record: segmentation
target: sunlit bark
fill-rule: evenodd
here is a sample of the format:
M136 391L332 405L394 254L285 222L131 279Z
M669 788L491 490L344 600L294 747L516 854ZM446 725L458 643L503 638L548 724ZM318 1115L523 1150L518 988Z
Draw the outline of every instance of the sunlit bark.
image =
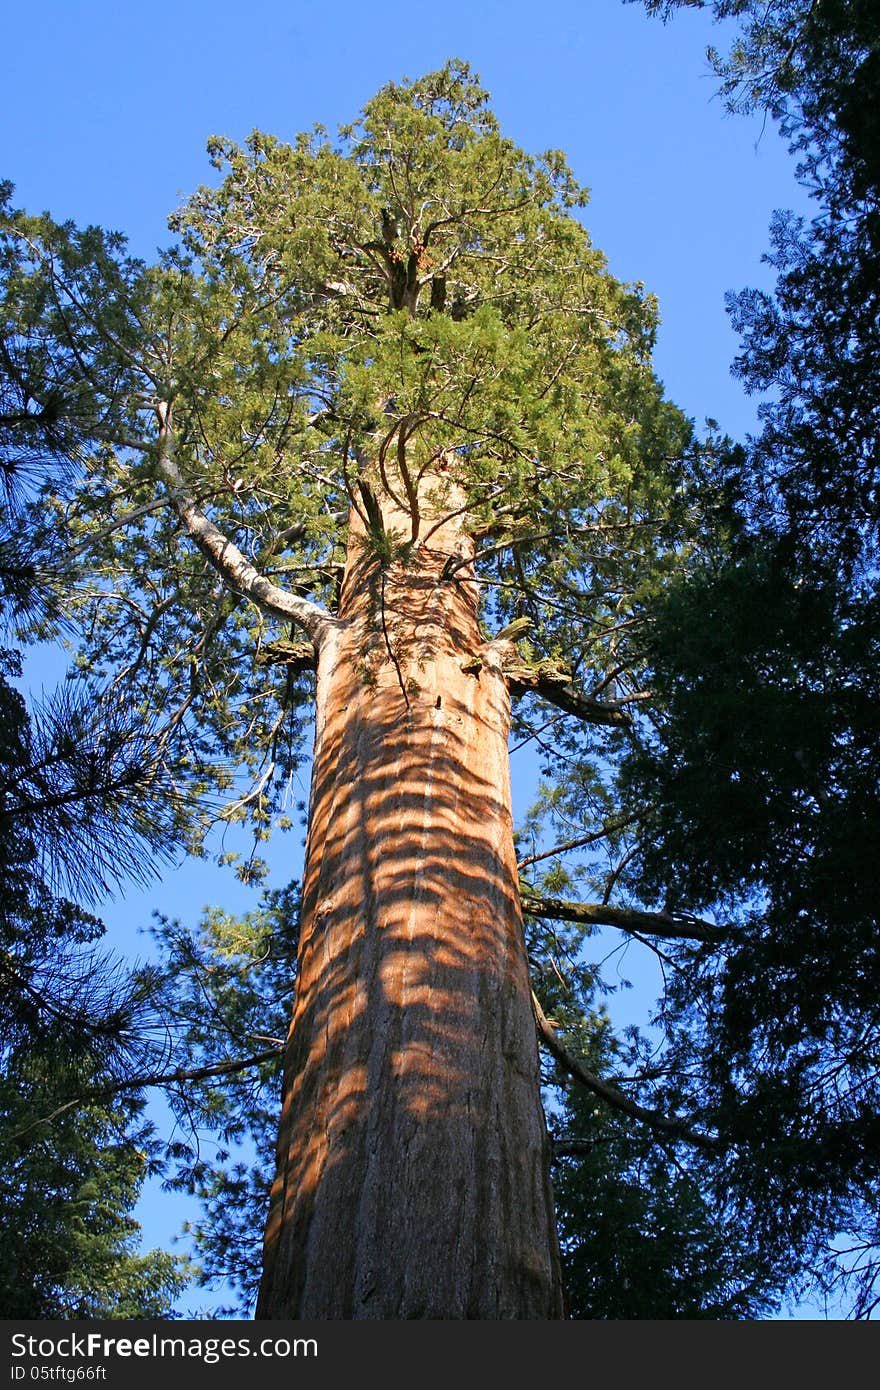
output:
M296 1001L286 1060L277 1168L266 1235L264 1272L257 1312L258 1318L415 1319L555 1318L563 1311L536 1043L516 877L507 750L509 702L499 651L482 642L468 541L453 518L437 524L435 511L422 502L421 541L407 559L381 562L360 518L354 515L337 625L325 631L318 656L316 737ZM406 537L410 520L385 494L381 498L384 527ZM465 559L451 583L441 578L451 554Z

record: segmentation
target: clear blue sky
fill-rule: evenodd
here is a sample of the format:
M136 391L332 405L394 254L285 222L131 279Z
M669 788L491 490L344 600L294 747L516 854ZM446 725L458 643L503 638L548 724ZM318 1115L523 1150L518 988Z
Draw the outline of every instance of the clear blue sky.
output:
M10 5L3 20L0 175L15 182L19 206L124 231L136 253L149 258L167 239L165 218L197 184L211 177L204 144L213 133L241 139L256 127L286 139L320 121L331 129L351 119L381 84L434 69L451 56L467 60L488 87L505 134L530 151L563 148L578 179L593 191L585 222L618 278L642 281L659 299L662 322L655 365L671 399L699 422L709 415L740 437L754 423L754 410L728 372L736 347L723 307L726 290L771 282L761 261L774 208L803 205L790 158L772 127L724 115L704 53L708 42L719 39L701 14L684 13L666 27L619 0L451 0L421 6L396 0L303 4L293 0L153 0L148 4L103 0L44 0L36 6ZM148 920L152 906L193 923L205 902L223 900L230 908L254 902L245 889L189 864L145 894L135 894L107 909L107 919L120 941ZM184 1214L181 1202L152 1194L140 1209L149 1241L164 1243Z

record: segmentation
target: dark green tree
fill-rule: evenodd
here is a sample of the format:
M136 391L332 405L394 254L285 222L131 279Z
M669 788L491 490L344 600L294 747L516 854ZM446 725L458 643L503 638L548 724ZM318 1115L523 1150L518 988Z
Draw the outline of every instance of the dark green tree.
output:
M149 1052L157 1020L152 1008L160 975L115 961L99 944L104 925L63 891L93 900L124 880L143 873L173 836L173 806L149 731L109 692L66 685L40 708L28 709L15 683L21 672L20 653L13 644L0 651L0 1227L0 1315L6 1318L166 1317L185 1279L178 1260L158 1251L139 1254L140 1228L131 1216L155 1148L140 1096L114 1098L115 1087ZM51 635L62 621L63 557L50 532L35 524L28 493L70 466L75 424L64 415L47 360L28 343L23 323L6 320L0 348L0 619L6 643L24 641L29 630Z
M42 838L51 839L50 869L69 861L81 885L87 872L83 847L74 834L60 851L55 837L69 807L71 826L82 828L85 801L100 798L100 791L66 776L45 817L30 791L47 770L54 743L43 726L38 740L21 698L4 674L0 679L0 915L0 1205L0 1314L6 1318L167 1317L174 1297L186 1281L177 1259L158 1251L139 1254L140 1228L131 1215L155 1150L151 1125L144 1123L142 1095L114 1097L117 1085L142 1059L157 1031L153 1007L159 976L148 970L131 970L98 947L103 924L74 903L52 891L42 876L39 851ZM107 769L101 766L97 785L106 786ZM75 731L68 725L61 736L69 740ZM80 769L86 750L77 750Z
M706 1094L715 1096L726 1132L761 1136L756 1148L741 1147L727 1181L749 1199L769 1239L798 1249L804 1265L858 1316L870 1317L877 1303L877 1001L880 908L872 866L878 853L870 808L877 796L878 470L878 287L880 280L876 120L880 18L875 6L855 0L810 4L793 1L776 5L715 4L715 18L736 18L739 27L727 55L711 54L731 108L763 111L779 122L817 207L811 222L779 212L771 231L776 290L731 295L732 318L743 337L735 368L748 390L762 394L759 431L738 463L741 496L738 535L672 583L654 613L646 650L662 714L654 739L628 762L634 795L653 805L653 838L638 861L643 883L673 902L683 897L735 923L717 967L671 991L672 1007L708 1063Z
M4 1233L0 1248L0 1314L4 1319L165 1318L173 1315L174 1301L189 1280L180 1259L160 1250L141 1251L141 1228L132 1214L149 1168L154 1141L142 1115L143 1101L82 1101L83 1072L63 1086L55 1070L26 1056L6 1054L0 1084L0 1214Z
M752 1241L733 1206L718 1201L712 1187L711 1165L682 1165L670 1148L642 1125L600 1105L575 1083L568 1088L563 1124L555 1141L554 1183L569 1317L578 1319L627 1320L753 1320L772 1315L779 1307L786 1280L764 1258L759 1242Z
M654 613L651 639L655 688L663 710L655 740L627 759L628 794L651 805L650 832L636 861L641 891L672 904L685 900L728 924L723 940L698 970L673 976L666 994L665 1023L680 1035L670 1050L682 1071L689 1064L695 1102L710 1106L730 1146L714 1173L747 1222L757 1224L763 1244L847 1303L859 1316L871 1313L877 1266L874 1208L877 1187L878 1081L877 1067L878 901L874 868L879 847L872 810L878 789L878 632L876 596L853 598L835 570L807 575L778 556L767 540L717 567L700 569L671 588Z
M187 1060L185 1075L162 1083L180 1135L168 1166L170 1188L198 1198L204 1213L188 1225L202 1284L232 1288L237 1298L229 1311L240 1317L253 1315L262 1267L262 1233L273 1169L265 1160L276 1140L283 1041L288 1027L295 982L300 895L298 883L283 890L265 890L259 907L239 918L212 909L194 932L167 918L158 918L153 929L166 977L163 992L164 1015L180 1040L180 1050Z

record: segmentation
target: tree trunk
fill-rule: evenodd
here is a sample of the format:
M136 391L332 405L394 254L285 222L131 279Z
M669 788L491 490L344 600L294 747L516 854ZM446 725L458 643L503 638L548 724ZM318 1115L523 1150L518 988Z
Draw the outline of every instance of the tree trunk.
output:
M481 642L473 568L464 562L450 582L440 578L446 562L472 555L472 545L454 520L426 521L422 514L423 541L406 560L382 558L361 521L354 516L337 623L319 648L315 747L296 998L284 1072L282 1116L256 1317L266 1319L549 1319L563 1316L548 1155L513 843L507 744L509 701L499 651ZM383 526L410 532L410 516L384 497Z

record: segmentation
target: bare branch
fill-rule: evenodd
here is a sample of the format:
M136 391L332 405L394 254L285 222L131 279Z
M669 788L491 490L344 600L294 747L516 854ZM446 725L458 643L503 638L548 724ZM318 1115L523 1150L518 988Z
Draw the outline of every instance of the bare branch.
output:
M323 608L276 585L257 570L232 541L223 534L200 510L188 491L174 458L174 445L170 406L162 402L157 411L160 422L160 446L159 467L167 485L173 506L190 537L231 589L272 615L295 621L319 646L323 636L336 622Z
M548 850L527 857L519 861L517 867L520 870L542 860L567 852L583 848L600 841L638 822L641 818L637 815L631 815L614 822L610 822L595 831L581 837L559 844Z
M685 1121L645 1108L627 1097L615 1087L601 1080L568 1052L545 1015L533 992L532 1002L539 1038L553 1057L568 1074L612 1107L647 1125L670 1138L680 1139L696 1147L713 1152L721 1148L717 1136L707 1135L691 1130Z
M720 943L727 936L727 929L694 917L678 916L665 912L656 913L597 903L581 903L534 895L527 891L522 898L523 910L530 915L593 925L613 926L629 933L658 936L670 939L685 939L708 943Z

